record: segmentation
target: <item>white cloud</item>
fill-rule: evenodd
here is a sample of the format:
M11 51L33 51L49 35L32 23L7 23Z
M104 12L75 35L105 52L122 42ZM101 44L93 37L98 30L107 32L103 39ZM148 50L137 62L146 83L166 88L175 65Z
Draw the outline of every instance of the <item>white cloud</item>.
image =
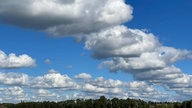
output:
M111 80L113 79L106 80L102 77L99 77L95 79L87 82L84 84L83 89L84 91L92 93L101 93L110 95L113 94L120 94L122 92L122 88L119 86L122 86L122 82L118 80Z
M81 74L75 76L76 79L82 79L87 80L92 78L93 77L89 74L85 73L81 73Z
M11 85L23 86L28 84L29 80L29 79L28 75L20 73L1 73L0 71L0 84Z
M135 81L127 83L127 88L128 96L129 98L140 99L147 101L164 101L162 102L168 101L170 102L175 101L173 102L177 101L180 101L180 98L177 97L176 94L169 94L165 91L160 90L160 91L154 87L155 86L149 84L145 82L139 81Z
M119 80L107 79L109 80L107 80L102 77L99 77L97 78L91 82L92 84L100 87L108 87L109 88L120 87L124 85L124 83Z
M23 80L22 75L26 76L24 75L26 74L17 75L17 73L8 73L6 76L6 73L2 73L0 82L5 86L0 86L0 93L1 99L0 97L1 102L20 102L21 100L28 101L61 101L67 99L74 99L81 98L81 97L86 99L93 98L98 98L102 95L104 95L109 98L113 98L115 97L127 99L126 98L142 99L148 101L155 101L153 100L160 101L179 100L173 96L166 93L161 92L156 89L151 85L145 82L138 81L130 82L126 82L119 80L110 79L106 79L102 77L93 78L89 78L89 80L78 80L75 78L73 79L66 75L63 75L59 73L49 73L45 75L41 76L33 77L29 76L29 78L27 77L28 81L25 81L25 77ZM183 79L179 77L175 79L177 81L170 81L171 85L174 85L170 87L166 81L165 80L164 86L167 86L168 91L169 90L174 90L174 86L175 87L178 87L178 85L180 81L184 84L188 84L188 82L185 82L184 77L186 80L187 76L183 76ZM181 89L176 88L175 91L183 95L182 99L188 99L190 95L186 95L192 92L191 88L187 89L182 86L183 89L179 88ZM5 83L9 80L11 80L11 83ZM14 87L6 87L10 85L16 86ZM85 75L89 75L90 74L84 73ZM4 83L2 83L2 80L4 80ZM81 75L80 73L79 75L75 75L77 76ZM158 77L154 77L157 78L158 80ZM171 77L170 79L167 80L171 80ZM3 79L1 78L4 77ZM148 81L150 80L149 78Z
M0 93L1 97L0 102L4 102L9 103L9 102L13 103L14 102L15 103L16 101L16 103L21 101L22 100L23 101L28 100L28 96L25 92L23 88L15 86L16 87L1 88L0 89Z
M78 87L77 83L72 79L66 75L62 75L59 73L55 73L54 69L53 72L54 70L53 74L52 72L47 74L43 76L39 76L34 78L32 82L31 80L31 87L35 88L50 89L58 89L56 88L60 89L62 88L69 89L77 89Z
M192 59L192 51L178 49L161 45L157 38L152 33L146 33L143 31L135 29L130 29L124 26L116 26L109 28L99 31L101 32L91 34L91 36L87 36L85 40L85 48L92 51L94 57L100 59L104 59L100 65L100 67L107 67L111 71L121 71L133 74L133 77L137 80L145 81L151 84L156 84L160 85L164 87L168 90L172 90L179 94L184 94L184 90L184 89L188 89L191 87L190 85L192 77L189 75L185 74L178 68L173 65L180 60L188 59ZM133 92L132 96L139 96L143 94ZM190 93L189 89L185 94L186 93ZM111 84L106 84L109 85Z
M168 66L170 67L166 67L162 69L152 70L145 71L141 72L138 72L134 74L135 78L139 80L148 80L155 81L159 82L157 81L159 80L166 81L166 77L164 76L169 75L169 76L171 75L175 75L175 74L179 75L183 73L182 72L179 68L177 68L174 66ZM168 79L172 79L174 78L169 77ZM160 82L162 81L159 81Z
M143 99L147 101L156 99L157 100L164 100L161 98L165 98L169 96L169 95L159 91L152 87L154 86L150 85L146 84L148 83L136 81L132 82L124 82L119 80L107 79L102 78L104 77L99 77L92 80L90 80L84 83L82 88L83 92L86 96L84 97L97 97L97 98L102 95L104 95L109 98L119 97L120 98L125 98L125 99L129 97L130 98ZM158 97L155 97L156 96Z
M127 27L123 26L115 26L115 27L104 29L97 33L90 34L90 36L87 36L87 38L85 42L85 48L91 50L92 50L93 54L94 57L98 58L117 57L117 56L126 57L138 56L144 52L149 52L155 50L155 48L159 46L159 42L158 41L153 34L147 34L142 31L135 29L128 29Z
M10 0L3 1L5 0L0 0L1 4L0 5L0 18L2 19L3 23L7 23L13 25L35 29L40 30L47 31L53 34L58 35L74 35L74 34L78 35L85 34L97 31L103 28L119 24L121 24L128 21L132 19L132 7L124 3L124 0L88 0L90 1L84 0L73 0L69 2L64 2L60 0L18 0L14 1ZM17 13L18 14L13 14L13 13Z
M48 72L48 74L55 74L60 73L58 71L54 69L50 69Z
M17 56L13 53L12 53L8 55L7 55L2 51L0 49L0 68L15 68L28 67L32 67L36 65L35 62L35 60L29 56L25 54Z
M39 89L37 90L32 90L32 96L30 97L30 101L37 102L42 101L46 101L44 100L49 101L58 101L58 99L59 95L56 93L50 91L50 90L43 89Z
M108 91L106 90L108 89L99 87L89 84L85 84L83 88L85 91L91 92L94 93L92 92L96 93L99 92L104 93Z
M154 51L148 52L143 52L137 57L125 57L121 56L117 57L113 57L112 60L104 61L101 65L101 66L103 65L107 67L112 71L122 70L125 71L129 72L130 71L147 70L163 68L168 66L178 61L178 60L187 59L191 59L191 52L186 50L181 50L170 47L160 46L162 47L156 47ZM126 50L129 52L129 49Z
M24 94L24 90L20 87L18 87L14 86L16 87L12 87L5 89L7 88L3 88L2 90L4 95L8 95L15 96L23 95Z
M36 97L56 97L58 95L55 93L53 93L48 90L44 89L40 89L36 91L35 90L36 94L35 93Z

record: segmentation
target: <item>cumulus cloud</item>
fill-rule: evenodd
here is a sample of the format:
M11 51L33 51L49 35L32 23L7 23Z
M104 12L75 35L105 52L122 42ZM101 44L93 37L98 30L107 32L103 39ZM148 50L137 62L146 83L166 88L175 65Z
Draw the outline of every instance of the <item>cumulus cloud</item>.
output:
M112 93L113 94L119 94L123 91L119 88L114 88L110 89L112 88L107 88L95 86L90 84L86 84L83 86L83 90L87 92L93 93L97 93L108 94Z
M54 69L50 69L48 72L48 74L55 74L60 73L58 71Z
M106 80L102 77L99 77L93 80L89 81L88 81L84 84L83 89L85 91L91 93L99 93L107 95L108 93L108 95L121 94L123 91L122 86L123 88L123 82L122 82L118 80L111 80L113 79Z
M161 45L157 38L151 33L146 33L140 30L134 29L130 29L124 26L118 26L110 28L105 30L101 30L100 32L92 34L92 36L87 36L85 43L85 48L93 51L93 56L99 59L105 59L100 65L100 67L107 67L111 72L121 71L133 74L134 79L138 80L145 81L151 84L156 84L160 85L164 87L168 90L173 90L179 94L183 94L184 89L189 89L190 87L192 76L185 74L178 68L174 66L174 63L178 62L179 60L192 59L192 52L187 50L183 50Z
M139 81L129 82L125 82L120 80L106 79L102 77L92 78L87 73L83 73L75 76L77 76L85 79L88 77L83 77L87 75L89 76L89 80L79 80L75 78L72 78L66 75L63 75L59 73L49 73L42 76L32 77L33 76L28 76L26 82L25 80L26 78L22 78L21 75L16 77L17 73L1 73L0 83L4 85L0 87L0 102L20 102L21 100L26 101L61 101L67 99L74 99L81 98L81 97L86 99L93 98L98 98L102 95L104 95L109 98L113 98L115 97L127 99L125 98L138 98L143 99L147 101L156 99L157 100L162 100L165 98L167 98L171 96L157 90L151 85L147 83ZM6 87L10 85L13 85L13 87ZM71 93L69 94L65 91L70 91ZM8 80L12 80L9 83Z
M103 77L99 77L97 78L91 82L92 84L100 87L108 87L109 88L120 87L124 85L122 82L123 81L118 80L115 80L111 79L107 80Z
M17 56L13 53L12 53L8 55L4 53L4 52L0 50L0 68L15 68L28 67L32 67L36 65L35 62L35 60L29 56L25 54Z
M128 91L129 97L140 99L142 99L148 101L152 100L155 101L171 101L169 100L171 95L169 95L166 93L161 92L157 90L153 87L144 82L135 81L133 82L128 83ZM150 96L150 100L149 98L148 96Z
M59 0L18 0L14 1L10 0L3 1L5 0L0 0L1 4L0 5L0 18L2 23L5 23L19 26L38 30L47 31L53 34L58 35L77 35L86 34L97 31L103 28L119 24L121 24L128 21L128 20L132 19L132 7L124 3L124 0L93 0L89 1L85 0L73 0L69 1L69 0L65 1ZM18 13L16 14L13 13Z
M15 87L17 86L13 87L7 88L2 88L0 89L1 93L3 93L5 95L9 95L16 96L23 95L24 94L24 90L20 87Z
M89 74L85 73L81 73L81 74L75 76L76 79L82 79L87 80L92 78L93 77Z
M136 29L130 29L124 26L117 26L109 28L99 31L101 32L95 33L94 33L86 37L85 44L85 48L92 51L94 57L99 58L119 57L128 58L138 58L150 60L146 57L151 57L151 56L156 59L161 59L167 62L173 63L181 59L190 58L192 58L191 53L190 51L185 50L181 50L170 47L164 46L162 46L156 37L156 36L151 33L146 33L140 30ZM142 60L145 61L147 60Z
M49 72L49 73L43 76L39 76L34 78L32 82L31 80L31 87L35 88L50 89L58 89L56 88L60 89L62 88L69 89L77 89L78 87L77 83L67 75L62 75L59 73L55 73L55 71L53 70L49 70L54 72Z
M0 71L0 84L8 85L23 86L27 85L29 81L29 76L25 74L19 73L1 73Z
M153 51L156 47L160 45L160 44L154 35L150 33L151 34L147 34L142 31L135 29L128 29L127 27L123 26L117 26L109 28L99 31L101 32L91 34L90 36L87 36L85 43L85 48L92 51L93 52L93 56L97 58L104 58L120 56L121 57L135 57L140 56L140 54L144 52L148 52Z
M25 92L23 88L15 86L16 87L1 88L0 89L0 93L1 97L0 98L0 102L5 102L7 103L12 102L10 103L16 102L20 102L22 100L28 100L28 96L26 92Z
M113 98L115 97L127 99L126 98L142 99L147 101L154 100L160 101L171 100L171 95L169 95L165 93L159 91L152 86L147 83L141 81L127 82L119 81L121 80L106 79L102 77L97 77L97 78L90 80L84 83L82 87L83 92L84 93L79 96L82 96L83 94L84 98L89 98L89 97L93 98L97 98L102 95L104 95L109 98ZM84 96L85 94L87 96Z
M49 91L45 89L39 89L37 92L37 96L44 97L49 97L56 96L56 94L52 93Z
M178 61L179 60L191 58L191 52L186 50L179 50L171 47L167 47L161 46L163 47L156 47L156 49L154 51L150 52L144 52L139 55L141 56L135 57L120 57L122 56L117 57L113 57L112 60L105 61L100 65L104 65L106 66L112 71L120 70L127 71L133 71L144 70L149 69L147 70L153 69L157 69L166 67ZM129 51L128 49L127 51Z
M50 91L51 90L41 89L37 89L39 90L34 90L32 91L33 95L34 96L30 97L30 101L35 101L35 102L48 100L51 101L57 101L57 97L59 97L59 95Z

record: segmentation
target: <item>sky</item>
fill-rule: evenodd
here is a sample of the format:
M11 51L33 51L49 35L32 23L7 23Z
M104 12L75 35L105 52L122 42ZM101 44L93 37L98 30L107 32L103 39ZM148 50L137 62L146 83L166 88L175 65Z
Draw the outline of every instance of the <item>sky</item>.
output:
M191 68L192 50L191 46L192 34L190 28L192 28L192 9L190 0L179 0L175 1L157 0L91 0L17 0L0 0L0 93L0 103L6 102L17 103L21 101L60 101L68 99L72 99L83 98L87 99L92 98L98 98L103 95L110 99L115 97L126 99L126 98L141 99L148 101L180 101L192 99L192 81Z

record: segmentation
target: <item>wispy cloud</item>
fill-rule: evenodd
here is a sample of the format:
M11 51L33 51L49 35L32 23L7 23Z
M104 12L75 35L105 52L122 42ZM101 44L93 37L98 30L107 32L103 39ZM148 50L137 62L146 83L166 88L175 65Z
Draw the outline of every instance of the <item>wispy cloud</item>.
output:
M45 59L44 63L45 62L47 64L51 64L51 60L49 59Z
M66 65L66 68L71 69L74 67L72 65L68 65L67 67Z

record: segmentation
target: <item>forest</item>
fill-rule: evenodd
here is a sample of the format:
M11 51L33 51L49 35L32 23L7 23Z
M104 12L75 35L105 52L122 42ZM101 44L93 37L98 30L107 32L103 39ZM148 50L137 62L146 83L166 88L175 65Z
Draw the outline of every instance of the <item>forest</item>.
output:
M41 102L21 102L16 104L10 103L2 103L0 104L0 108L192 108L192 99L191 101L177 102L146 102L142 100L130 99L117 99L119 98L108 99L104 96L102 96L98 99L89 99L83 100L85 99L67 100L59 102L51 102L47 101Z

